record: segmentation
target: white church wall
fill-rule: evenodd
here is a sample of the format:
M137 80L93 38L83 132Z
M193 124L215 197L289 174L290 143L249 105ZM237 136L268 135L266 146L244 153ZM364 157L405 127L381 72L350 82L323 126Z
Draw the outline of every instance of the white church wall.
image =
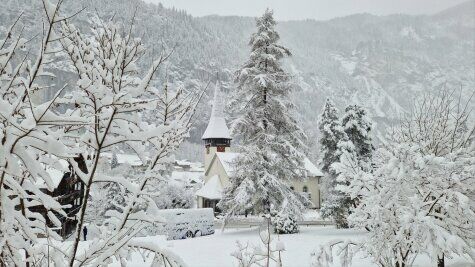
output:
M310 200L313 204L312 208L316 208L319 209L320 207L321 201L320 190L320 186L318 183L318 177L308 177L308 179L304 181L300 181L295 179L292 179L291 184L295 191L302 193L304 192L304 186L306 186L310 195Z
M217 157L212 163L212 164L209 169L208 172L205 177L205 181L208 182L209 179L215 175L218 175L223 186L224 189L226 187L231 184L230 183L229 178L221 162L220 162Z

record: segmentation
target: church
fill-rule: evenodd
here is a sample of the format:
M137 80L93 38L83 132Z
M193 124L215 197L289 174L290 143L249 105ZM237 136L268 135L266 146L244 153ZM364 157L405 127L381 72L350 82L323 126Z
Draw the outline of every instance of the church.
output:
M196 192L197 202L198 208L212 208L216 211L219 211L216 206L222 197L225 189L230 183L230 179L232 179L234 166L233 162L239 154L232 151L231 144L232 138L224 117L224 108L220 94L220 85L217 81L213 99L211 116L207 127L202 137L205 146L204 155L204 186ZM300 181L296 179L291 181L291 189L306 195L312 204L309 208L319 209L321 204L320 185L321 178L323 174L308 158L304 158L304 163L308 178L304 181Z

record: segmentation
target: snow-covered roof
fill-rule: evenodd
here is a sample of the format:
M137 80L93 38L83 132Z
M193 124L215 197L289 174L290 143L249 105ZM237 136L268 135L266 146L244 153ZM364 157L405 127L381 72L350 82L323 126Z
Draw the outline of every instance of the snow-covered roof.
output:
M202 188L199 189L196 193L197 196L203 197L209 199L221 199L223 194L223 187L220 180L218 175L214 175L204 184Z
M220 85L217 81L215 89L211 115L208 125L201 139L219 138L232 139L224 117L224 113L223 98L220 97Z
M118 163L121 164L128 164L132 166L141 166L144 164L143 163L139 156L135 154L116 154ZM104 152L103 154L102 152L102 156L107 157L109 160L112 159L112 153L108 152Z
M197 182L201 181L203 176L203 172L183 171L172 171L170 179L171 177L172 182L183 182L187 183L193 181Z
M69 163L65 160L61 159L57 161L61 164L59 164L58 168L48 167L45 169L46 173L50 176L51 180L52 180L54 189L58 187L61 182L63 178L65 173L69 171ZM43 179L39 180L35 183L38 188L47 188L46 184Z
M175 169L189 169L189 171L196 172L203 172L204 170L203 164L200 162L191 162L187 160L175 160Z
M234 170L233 167L233 163L239 154L240 153L224 152L217 152L216 155L217 159L218 158L222 165L225 171L228 175L228 176L232 176Z
M233 162L239 154L240 153L222 152L218 152L217 151L216 156L219 160L228 176L232 176L233 172ZM309 176L323 176L323 174L318 167L316 167L306 156L304 159L304 166Z
M307 169L308 174L312 176L316 176L320 177L324 175L323 174L320 169L313 164L306 156L304 159L304 164L306 171Z

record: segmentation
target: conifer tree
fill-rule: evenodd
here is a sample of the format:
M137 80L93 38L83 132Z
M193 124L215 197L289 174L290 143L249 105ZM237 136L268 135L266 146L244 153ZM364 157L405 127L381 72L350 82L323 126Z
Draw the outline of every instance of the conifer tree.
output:
M338 227L347 227L346 217L348 213L348 208L350 200L344 193L337 189L337 185L346 183L343 181L338 181L338 172L331 166L339 162L342 154L349 153L353 153L354 147L344 130L338 117L338 111L331 100L327 99L320 119L319 126L321 134L320 142L321 146L321 157L322 155L321 166L322 170L325 174L323 185L325 196L322 206L321 212L323 217L333 217Z
M115 152L112 153L111 164L111 169L113 169L119 166L118 160L117 156Z
M237 213L242 213L249 208L269 215L271 209L282 210L298 216L304 207L305 199L291 189L289 183L291 179L301 178L305 175L304 171L302 149L305 136L297 124L294 114L294 104L289 100L292 89L289 75L285 72L281 65L280 59L292 55L288 49L278 44L279 35L275 29L276 24L271 10L266 10L263 16L256 20L257 32L253 34L250 41L251 51L250 58L236 73L237 88L234 93L231 105L234 115L232 127L233 132L237 134L241 140L240 155L234 163L235 171L231 180L231 186L226 189L225 195L219 206L229 215Z
M372 127L372 123L367 115L367 111L362 107L358 105L350 105L345 108L345 113L342 119L342 123L344 130L347 135L349 139L353 144L355 148L355 153L357 154L358 160L368 162L371 156L373 150L372 141L370 134Z

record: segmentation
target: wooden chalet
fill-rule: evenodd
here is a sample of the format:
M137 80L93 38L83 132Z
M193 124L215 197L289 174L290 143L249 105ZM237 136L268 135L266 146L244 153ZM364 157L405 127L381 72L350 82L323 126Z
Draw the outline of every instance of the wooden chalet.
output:
M56 186L52 192L46 188L40 188L41 191L57 200L62 206L69 206L63 209L67 215L66 217L56 213L54 214L58 217L62 224L60 228L56 228L56 230L63 238L67 238L75 229L79 219L76 216L84 200L84 196L85 186L81 179L75 174L74 174L72 166L69 166L69 172L64 173L61 177L53 177L52 178L60 181L54 186ZM55 227L47 215L47 209L42 205L29 207L30 211L41 213L45 219L48 226L51 227ZM80 169L85 173L87 173L87 169L85 161L82 155L81 155L73 159L77 162ZM61 175L61 173L55 173L56 176Z

